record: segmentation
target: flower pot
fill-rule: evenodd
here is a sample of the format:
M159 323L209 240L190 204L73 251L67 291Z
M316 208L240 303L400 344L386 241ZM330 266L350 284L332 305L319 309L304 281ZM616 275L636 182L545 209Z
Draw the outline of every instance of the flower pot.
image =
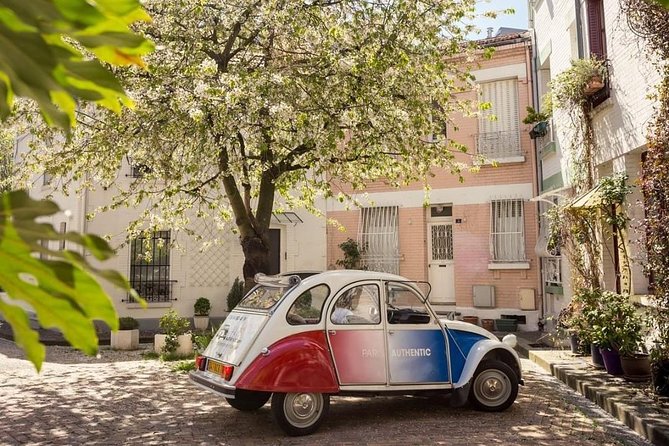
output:
M602 355L604 363L605 368L608 373L612 375L622 375L623 373L619 354L615 349L609 348L600 347L600 351Z
M604 361L602 355L600 351L600 347L596 344L592 343L590 346L592 362L595 368L599 368L601 369L605 368Z
M482 319L481 322L481 326L485 329L492 332L494 329L494 320L492 319Z
M187 333L188 334L181 335L176 338L179 344L175 353L176 354L181 356L185 356L189 355L193 353L193 348L191 334ZM154 351L157 353L162 354L162 351L167 335L163 334L156 334L154 338Z
M197 316L197 315L193 317L194 328L197 330L206 330L209 324L209 316Z
M465 322L472 323L470 324L478 325L478 320L480 319L476 316L463 316L462 320Z
M517 319L495 319L495 326L497 331L506 332L513 332L517 330Z
M570 344L571 352L574 354L578 354L579 350L580 340L577 334L571 334L569 340L570 340Z
M597 75L590 78L584 92L586 96L590 96L600 90L604 87L604 83L601 77Z
M662 396L669 397L669 359L655 360L651 365L651 372L652 384L655 394Z
M115 332L111 331L110 345L112 349L119 350L134 350L139 348L139 329L134 329L130 330L119 330Z
M626 380L636 382L641 382L650 380L651 376L649 354L638 353L632 356L621 356L621 364L623 372L623 376Z

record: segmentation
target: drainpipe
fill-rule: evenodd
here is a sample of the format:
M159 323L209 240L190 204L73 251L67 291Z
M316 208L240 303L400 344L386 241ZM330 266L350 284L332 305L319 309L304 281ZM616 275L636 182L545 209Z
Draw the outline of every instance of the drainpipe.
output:
M582 28L582 19L581 4L581 0L575 0L575 8L577 40L578 58L581 59L584 57L584 48Z
M539 64L537 47L536 42L536 33L532 26L530 41L526 43L526 65L528 84L528 97L531 97L538 110L539 106L538 78L537 71ZM534 176L533 187L534 196L539 196L541 189L540 183L543 174L541 164L538 160L538 149L536 139L532 140L533 153L532 162ZM540 306L539 311L539 316L542 320L545 315L545 299L544 284L542 279L543 275L543 270L540 257L536 257L539 259L537 279L537 287ZM534 24L534 13L531 1L528 1L529 24ZM535 203L536 213L536 222L539 223L540 209L540 202ZM536 48L530 58L530 48Z

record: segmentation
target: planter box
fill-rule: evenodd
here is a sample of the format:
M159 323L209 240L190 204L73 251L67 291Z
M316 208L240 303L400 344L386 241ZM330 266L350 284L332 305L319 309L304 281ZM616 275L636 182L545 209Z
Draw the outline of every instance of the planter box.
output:
M593 76L588 83L584 92L586 96L590 96L592 95L603 88L605 84L604 83L601 77L597 76Z
M187 334L181 335L177 338L179 345L175 353L180 356L184 356L193 354L193 347L192 343L191 334L189 333ZM162 349L165 344L165 340L167 336L164 334L156 334L154 338L154 351L157 353L162 354Z
M139 348L139 329L134 329L132 330L119 330L115 332L113 330L111 333L110 345L112 349L119 350L134 350Z
M495 319L494 323L497 331L506 332L513 332L517 330L517 320L513 319Z
M193 318L194 328L197 330L206 330L209 324L209 316L194 316Z

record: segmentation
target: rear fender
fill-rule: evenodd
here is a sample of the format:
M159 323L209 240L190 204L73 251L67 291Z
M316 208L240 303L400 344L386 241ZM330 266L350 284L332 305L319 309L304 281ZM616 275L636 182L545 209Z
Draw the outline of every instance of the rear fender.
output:
M268 347L268 352L257 356L253 361L244 371L235 384L237 388L251 390L271 392L296 392L337 393L339 389L333 365L327 345L324 332L320 330L299 333L282 339Z
M486 339L478 342L473 346L469 353L464 367L458 382L454 383L455 388L465 386L473 377L480 363L485 359L494 358L498 359L506 363L517 373L519 382L522 380L522 375L519 357L515 351L507 345L490 339Z

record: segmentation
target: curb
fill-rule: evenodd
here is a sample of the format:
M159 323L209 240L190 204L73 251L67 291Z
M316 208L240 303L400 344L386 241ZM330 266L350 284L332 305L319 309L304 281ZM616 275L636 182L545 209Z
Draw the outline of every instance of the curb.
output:
M561 350L536 350L529 346L528 341L519 337L516 349L520 355L528 358L574 390L595 403L614 417L654 444L660 446L669 446L669 408L660 407L660 403L642 392L644 385L628 383L621 378L617 378L593 367L590 362L581 357L575 357Z

